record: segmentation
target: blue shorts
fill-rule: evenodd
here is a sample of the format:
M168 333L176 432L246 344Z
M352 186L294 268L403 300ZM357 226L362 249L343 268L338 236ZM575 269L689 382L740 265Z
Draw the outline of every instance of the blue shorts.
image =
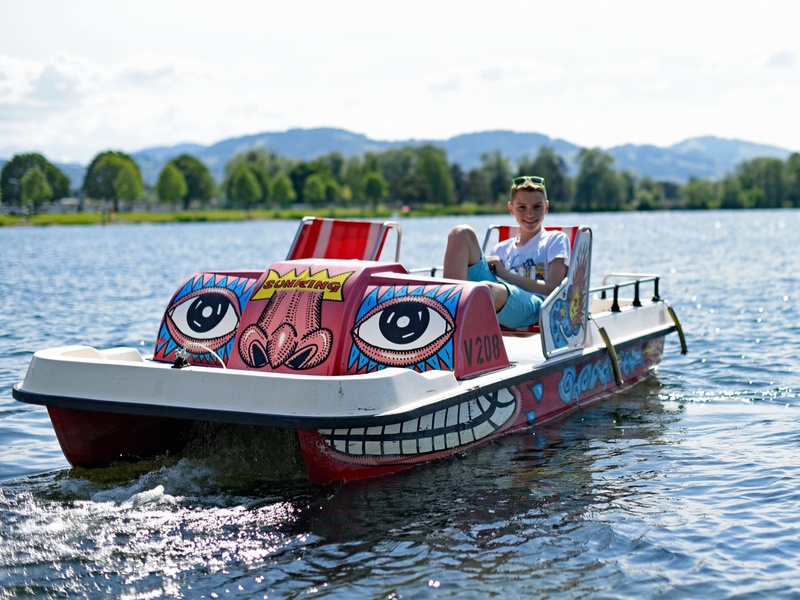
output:
M527 327L538 324L539 314L543 300L540 296L526 291L515 285L503 281L499 281L495 274L490 268L483 253L480 261L468 267L467 276L468 280L476 282L489 281L500 283L508 289L508 298L505 304L497 314L498 322L505 327L514 328Z

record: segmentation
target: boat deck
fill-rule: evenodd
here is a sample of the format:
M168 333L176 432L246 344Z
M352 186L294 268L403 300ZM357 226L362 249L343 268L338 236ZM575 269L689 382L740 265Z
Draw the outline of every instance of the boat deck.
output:
M542 364L545 360L539 333L521 333L511 332L503 335L503 339L505 344L509 360L511 363L535 365Z

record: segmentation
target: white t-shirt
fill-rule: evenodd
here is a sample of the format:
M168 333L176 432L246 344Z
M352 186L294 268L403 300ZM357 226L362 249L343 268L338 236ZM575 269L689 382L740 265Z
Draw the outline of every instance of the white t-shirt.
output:
M570 257L570 241L562 231L551 231L543 229L523 246L515 246L516 237L505 240L496 244L492 251L503 263L507 269L519 275L544 281L548 278L549 270L549 263L558 258L564 258L565 267L569 265Z

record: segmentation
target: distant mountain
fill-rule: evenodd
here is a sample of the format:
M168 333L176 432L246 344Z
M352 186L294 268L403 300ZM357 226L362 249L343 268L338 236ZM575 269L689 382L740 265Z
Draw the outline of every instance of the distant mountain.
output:
M658 180L670 180L684 183L692 176L703 179L720 179L733 172L740 163L761 157L769 157L784 160L793 153L786 149L738 140L733 140L714 137L701 137L689 139L666 148L647 145L624 145L611 148L606 151L615 158L616 169L627 169Z
M305 161L336 151L346 156L357 155L413 145L433 144L447 151L448 160L467 170L479 165L483 154L497 150L510 159L534 158L542 146L552 147L567 162L572 174L576 173L575 159L581 147L561 139L554 139L542 134L507 131L489 131L459 135L446 140L411 140L389 142L370 139L363 135L335 128L314 128L262 133L224 140L209 146L189 144L144 149L130 154L139 165L146 183L153 186L167 161L184 153L192 154L206 164L217 182L223 180L225 163L237 154L252 149L263 149L286 157ZM704 179L719 179L734 171L739 163L759 157L772 157L784 160L793 152L786 149L743 141L699 136L668 147L628 144L603 150L614 157L616 170L627 170L658 180L668 180L684 183L692 176ZM70 177L73 187L81 186L85 170L81 165L56 163Z
M573 175L577 172L575 160L581 147L561 139L554 139L542 134L507 131L489 131L459 135L446 140L427 140L381 141L344 130L331 128L293 129L283 132L268 132L224 140L207 147L186 145L165 148L145 149L132 154L148 183L153 185L166 162L184 152L194 154L207 165L216 181L222 181L226 162L238 153L258 148L297 160L308 160L336 151L346 156L375 152L412 145L432 144L444 148L450 162L457 163L466 170L479 166L483 154L498 150L511 159L534 158L542 146L549 146L565 159ZM719 179L734 171L738 163L758 157L773 157L785 160L792 152L786 149L755 144L750 142L701 136L665 148L648 145L624 145L603 150L615 158L615 169L630 170L642 176L685 183L692 176L705 179Z
M285 157L306 161L331 152L337 151L345 156L360 155L369 151L380 151L388 148L406 145L405 142L384 142L369 140L366 136L332 128L319 128L315 129L294 129L283 132L268 132L223 140L210 146L192 146L193 149L186 149L191 145L184 145L167 148L146 149L130 154L138 164L146 183L155 183L162 168L169 160L187 152L194 155L208 167L217 182L221 182L224 176L225 164L236 155L252 149L262 149Z
M479 166L481 155L498 150L505 156L515 160L526 158L534 159L542 146L546 146L553 149L569 163L573 163L580 147L560 139L552 139L545 135L536 133L520 133L509 131L489 131L456 136L443 142L430 142L445 149L450 162L458 163L463 169L467 170Z
M225 165L234 155L253 149L260 149L290 158L307 161L332 152L338 152L345 156L362 155L367 152L379 152L395 148L431 144L441 147L447 152L448 160L459 164L466 170L479 166L483 154L499 149L505 156L515 159L526 157L534 158L541 146L551 146L570 163L581 148L564 140L554 140L545 135L533 133L518 133L510 131L495 131L460 135L446 140L423 140L412 139L394 142L373 140L363 135L332 128L312 129L292 129L285 132L268 132L225 140L208 147L199 147L191 152L207 165L216 180L222 181ZM145 149L130 155L138 162L147 183L156 181L159 173L168 160L180 154L179 147L169 155L169 148Z

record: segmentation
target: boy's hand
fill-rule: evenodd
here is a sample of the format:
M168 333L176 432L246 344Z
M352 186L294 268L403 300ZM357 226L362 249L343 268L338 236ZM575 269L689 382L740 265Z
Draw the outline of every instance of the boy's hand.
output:
M486 257L487 262L490 270L497 275L500 275L505 269L503 264L499 257L494 255Z

